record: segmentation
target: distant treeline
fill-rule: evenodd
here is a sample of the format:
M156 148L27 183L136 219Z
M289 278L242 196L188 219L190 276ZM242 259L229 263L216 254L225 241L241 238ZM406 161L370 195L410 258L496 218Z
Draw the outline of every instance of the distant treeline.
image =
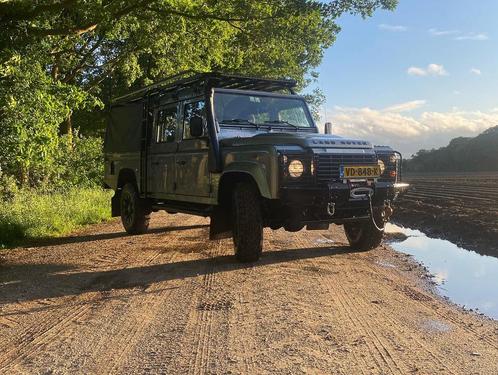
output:
M421 150L414 155L411 159L405 161L403 169L407 172L455 172L478 171L498 171L498 125L487 130L474 138L464 137L455 138L450 142L448 146L437 149L429 150Z

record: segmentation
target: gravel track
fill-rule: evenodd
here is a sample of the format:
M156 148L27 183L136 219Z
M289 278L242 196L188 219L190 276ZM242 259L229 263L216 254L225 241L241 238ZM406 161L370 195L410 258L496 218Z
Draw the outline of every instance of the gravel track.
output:
M208 241L208 220L190 216L159 213L152 216L150 234L126 237L117 221L90 227L69 237L51 240L35 246L6 250L0 253L0 374L87 374L91 373L154 374L290 374L313 373L354 374L498 374L498 323L461 310L432 293L422 268L385 245L369 253L351 253L346 246L341 227L334 227L329 231L291 233L265 231L263 259L252 266L235 263L231 241Z

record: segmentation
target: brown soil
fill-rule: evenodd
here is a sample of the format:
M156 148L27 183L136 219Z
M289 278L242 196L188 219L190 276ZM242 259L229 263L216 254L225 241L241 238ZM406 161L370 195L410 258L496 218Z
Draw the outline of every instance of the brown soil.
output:
M498 202L498 175L468 174L446 174L439 176L430 175L408 177L408 181L411 185L409 192L397 201L393 221L406 227L421 230L430 237L446 239L464 248L475 251L483 255L489 255L498 257Z
M459 309L433 294L424 278L424 271L407 257L384 246L368 253L351 253L345 245L342 230L336 226L329 232L266 232L263 260L253 265L238 265L234 260L230 241L208 242L208 220L182 215L154 214L150 234L132 237L125 236L118 221L91 227L79 233L38 246L3 251L0 276L0 373L86 374L93 373L237 374L310 373L359 374L498 374L498 323Z

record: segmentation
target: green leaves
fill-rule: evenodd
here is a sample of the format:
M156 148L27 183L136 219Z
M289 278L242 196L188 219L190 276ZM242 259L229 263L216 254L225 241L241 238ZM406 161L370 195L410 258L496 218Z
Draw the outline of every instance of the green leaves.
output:
M0 96L1 114L0 121L0 168L10 174L17 176L21 184L31 183L35 185L47 175L53 166L58 145L59 124L74 110L96 106L100 102L77 86L65 84L59 81L53 81L46 73L44 66L31 58L13 54L11 58L1 65L2 81Z
M117 1L113 0L12 0L0 3L0 75L0 167L17 177L20 183L38 184L54 175L56 164L62 162L56 157L60 136L60 124L71 116L82 132L94 132L103 125L102 113L93 110L129 90L182 71L219 71L269 77L297 79L300 90L309 83L313 69L320 64L325 49L334 43L340 28L334 21L344 13L358 14L363 17L370 16L377 8L394 9L397 0L336 0L332 1L308 0L148 0ZM314 106L319 106L320 98L316 96Z

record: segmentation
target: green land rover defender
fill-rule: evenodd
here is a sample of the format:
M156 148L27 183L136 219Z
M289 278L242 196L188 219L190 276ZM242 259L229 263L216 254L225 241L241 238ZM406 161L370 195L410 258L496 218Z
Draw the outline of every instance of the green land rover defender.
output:
M369 141L348 139L328 134L320 134L304 98L294 93L295 82L290 80L272 80L210 73L179 79L171 78L116 99L111 106L105 141L105 184L115 191L112 201L112 215L121 217L124 228L130 235L147 232L151 213L159 210L210 217L210 239L233 237L236 259L245 262L258 260L262 252L263 227L294 232L302 230L326 230L331 223L343 225L351 247L358 250L373 249L381 243L385 224L393 212L391 204L408 185L401 183L401 155L388 147L374 147Z

